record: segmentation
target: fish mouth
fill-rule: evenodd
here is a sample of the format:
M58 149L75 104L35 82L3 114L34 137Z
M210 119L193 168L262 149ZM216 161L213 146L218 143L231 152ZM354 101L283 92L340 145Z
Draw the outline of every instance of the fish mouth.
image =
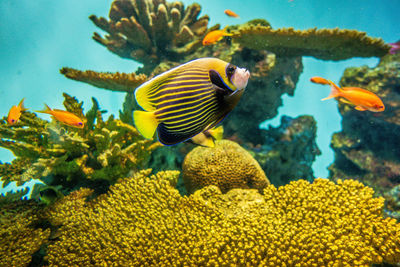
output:
M245 68L237 68L232 78L232 82L238 90L246 89L245 88L248 83L248 79L249 79L251 75L249 71Z

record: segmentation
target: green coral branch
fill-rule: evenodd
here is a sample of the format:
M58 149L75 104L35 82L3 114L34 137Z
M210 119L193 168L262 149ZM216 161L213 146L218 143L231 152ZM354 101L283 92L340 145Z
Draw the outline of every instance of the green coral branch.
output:
M50 122L45 121L28 112L22 114L21 121L14 125L6 124L5 119L0 124L0 146L12 151L17 158L10 163L0 163L0 176L5 185L14 180L20 185L34 178L39 179L49 186L61 186L62 192L67 192L83 184L91 184L90 180L100 179L112 183L118 179L126 176L132 171L137 171L144 167L149 158L150 154L158 145L151 140L145 140L133 126L126 124L111 115L105 122L96 99L92 98L93 106L85 116L82 108L83 103L64 93L64 105L67 111L71 112L82 118L85 122L84 128L78 129L61 124L56 121Z

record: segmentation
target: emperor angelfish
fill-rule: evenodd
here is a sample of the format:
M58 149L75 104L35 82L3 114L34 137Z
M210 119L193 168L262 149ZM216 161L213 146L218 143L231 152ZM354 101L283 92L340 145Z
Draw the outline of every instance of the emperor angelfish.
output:
M133 116L135 125L139 132L146 138L152 138L157 129L158 140L165 145L173 145L187 140L194 136L215 126L235 107L242 95L250 77L249 71L216 58L200 58L176 67L157 76L138 87L135 91L136 102L146 111L134 111Z

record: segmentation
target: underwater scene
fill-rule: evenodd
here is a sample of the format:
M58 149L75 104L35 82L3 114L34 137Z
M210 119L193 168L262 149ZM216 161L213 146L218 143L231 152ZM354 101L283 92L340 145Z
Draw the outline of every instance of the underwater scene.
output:
M0 266L400 266L400 29L399 24L400 2L385 0L326 1L300 0L209 1L124 0L16 1L0 1L0 81L0 136Z

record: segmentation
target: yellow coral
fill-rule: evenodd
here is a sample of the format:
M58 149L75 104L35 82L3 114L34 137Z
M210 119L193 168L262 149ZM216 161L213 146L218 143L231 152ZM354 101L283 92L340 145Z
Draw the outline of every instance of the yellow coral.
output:
M254 158L244 149L236 143L228 140L221 140L216 142L215 148L201 147L196 147L186 156L182 166L183 172L183 179L188 192L193 192L198 189L208 185L216 185L224 192L234 188L255 188L261 190L270 183L264 172Z
M115 91L128 92L133 92L136 88L147 80L147 76L143 74L139 74L131 73L130 74L115 72L117 73L111 73L97 72L88 70L86 71L82 71L71 68L64 67L59 72L67 77L67 78L87 83L100 88L103 88Z
M398 263L400 259L400 225L395 220L382 217L383 198L373 198L373 190L353 180L339 181L337 185L325 179L316 179L313 184L303 180L292 182L288 185L277 188L271 185L265 188L263 196L255 190L235 189L224 195L216 186L209 186L188 197L181 197L166 178L169 172L148 178L150 171L142 171L130 179L124 179L110 188L110 192L100 197L76 212L61 228L60 239L49 246L47 260L51 266L103 266L112 264L122 266L214 266L218 265L233 266L368 266L374 263Z
M253 25L245 25L237 30L234 35L234 40L244 46L253 49L264 49L280 55L289 56L311 56L325 60L341 60L353 57L373 57L371 56L381 57L388 53L390 46L384 43L382 39L368 37L365 32L360 32L355 30L337 29L319 29L297 30L290 28L273 29L269 26Z
M19 201L0 205L1 210L0 215L0 266L27 266L31 262L32 256L47 240L50 235L50 229L44 230L40 228L35 229L34 224L38 218L37 214L39 210L38 206L32 201L23 201Z

